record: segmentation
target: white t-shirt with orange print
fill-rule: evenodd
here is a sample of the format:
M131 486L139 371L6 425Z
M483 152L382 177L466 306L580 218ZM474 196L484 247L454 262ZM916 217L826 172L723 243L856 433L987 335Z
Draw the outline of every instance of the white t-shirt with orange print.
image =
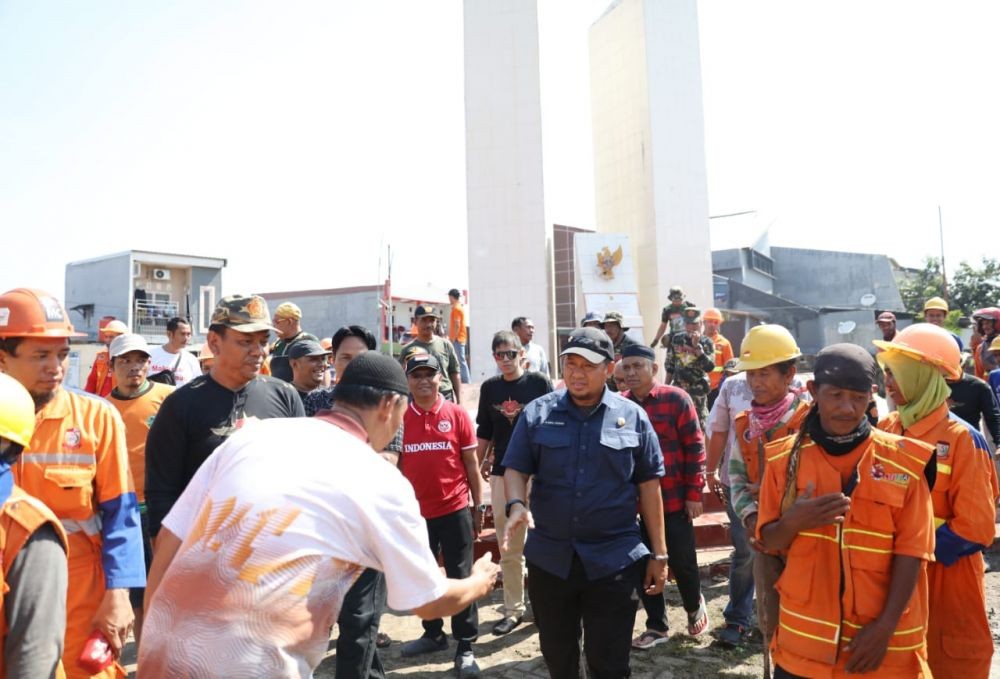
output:
M207 459L162 524L183 541L147 610L139 659L140 676L309 677L322 659L345 595L363 568L375 568L386 573L389 606L397 610L411 610L443 596L448 585L429 549L425 525L409 482L359 438L365 432L346 418L335 424L320 418L260 420L234 434Z

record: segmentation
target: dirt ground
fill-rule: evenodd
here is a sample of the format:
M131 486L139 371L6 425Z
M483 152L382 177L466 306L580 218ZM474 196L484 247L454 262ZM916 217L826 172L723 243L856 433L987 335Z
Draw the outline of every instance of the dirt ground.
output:
M654 679L721 678L761 676L762 664L761 646L757 645L735 651L718 648L708 632L696 640L685 635L686 618L675 586L670 586L667 592L669 621L671 629L671 641L647 651L634 651L632 655L633 677ZM498 590L480 608L480 637L474 648L484 677L509 679L548 677L539 649L537 630L533 624L524 624L506 637L495 637L491 632L492 625L500 618L498 607L503 598ZM418 659L405 659L400 656L401 643L421 635L421 625L416 617L388 614L383 617L382 630L392 636L393 644L381 653L389 677L425 678L451 676L454 642L448 650ZM722 611L728 599L726 579L721 577L703 581L703 591L710 610L710 630L722 624ZM1000 571L991 571L986 574L987 608L996 648L1000 648ZM317 679L333 679L335 671L335 657L332 652L316 672ZM644 630L645 614L641 609L636 617L635 635ZM995 653L991 676L1000 679L1000 653ZM988 558L1000 569L1000 549L995 548Z
M759 676L763 665L760 645L733 651L716 646L708 632L696 640L685 635L686 621L675 585L669 585L667 593L669 622L671 627L671 641L647 651L635 651L632 655L633 678L642 679L703 679ZM474 648L484 677L507 679L538 679L549 677L539 651L537 628L528 621L506 637L497 637L491 634L492 625L501 618L498 610L503 594L496 590L480 607L480 637ZM382 617L382 630L390 635L393 641L390 647L381 651L387 677L405 677L409 679L426 679L452 676L453 640L448 650L415 659L403 659L400 654L401 643L417 637L422 631L419 620L413 616L388 613ZM986 573L987 609L994 639L994 648L1000 650L1000 547L996 546L988 556L997 569ZM703 580L703 590L710 613L710 630L722 624L722 611L727 601L727 585L724 577ZM336 660L331 641L331 651L314 675L318 679L334 679ZM124 658L131 677L135 671L135 649L131 642L126 648ZM1000 679L1000 651L994 655L991 677ZM635 635L643 632L645 619L641 609L636 618Z

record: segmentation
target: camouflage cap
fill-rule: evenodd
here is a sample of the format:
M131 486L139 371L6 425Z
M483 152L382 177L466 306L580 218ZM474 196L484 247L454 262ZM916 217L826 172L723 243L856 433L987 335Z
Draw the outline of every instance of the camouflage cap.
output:
M629 328L624 324L623 315L617 311L608 311L605 315L602 321L602 325L609 322L617 323L623 331L627 331Z
M266 301L262 297L255 295L248 296L238 295L223 297L214 309L211 321L213 325L221 325L239 332L247 333L274 330Z
M695 307L687 307L682 313L683 320L687 324L694 324L702 322L701 310Z

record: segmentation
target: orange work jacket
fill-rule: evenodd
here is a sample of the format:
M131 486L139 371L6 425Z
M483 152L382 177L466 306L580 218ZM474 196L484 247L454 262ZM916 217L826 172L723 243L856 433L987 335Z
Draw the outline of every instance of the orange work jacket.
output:
M67 540L61 524L49 508L14 485L9 497L0 509L0 554L2 554L2 568L0 568L0 676L6 676L6 671L3 642L8 632L7 620L3 614L4 608L4 595L8 590L7 575L11 566L20 550L37 530L47 523L52 525L66 550ZM57 665L56 677L65 677L61 663Z
M946 403L904 431L898 413L893 412L878 424L881 429L922 441L935 447L937 475L932 495L938 542L937 557L940 563L931 563L928 569L929 591L928 659L935 679L985 679L989 676L993 645L986 609L984 582L985 563L977 546L990 546L994 540L996 501L998 494L996 470L984 439L977 443L967 424L950 414Z
M715 366L709 376L711 390L716 390L720 385L724 375L724 367L727 361L734 357L732 345L725 337L720 334L714 336L710 336L715 348Z
M881 615L889 588L894 555L910 556L927 562L933 558L934 538L930 493L923 471L933 451L924 444L875 430L865 443L856 468L853 487L843 491L840 472L826 460L826 454L807 437L803 440L795 485L800 496L812 482L816 496L850 491L851 503L843 524L832 524L802 531L794 538L786 553L787 564L775 587L780 595L779 623L771 647L775 664L796 675L820 678L847 676L844 668L850 655L846 648L858 631ZM873 675L883 679L911 679L930 676L926 661L927 593L926 568L922 566L916 587L890 641L883 663ZM767 446L767 462L760 496L757 539L763 527L779 519L793 438L786 438Z
M98 353L86 382L85 391L103 397L107 397L116 385L114 374L110 367L109 352L105 350Z
M738 444L745 464L748 482L752 484L759 484L763 476L765 457L764 451L767 442L776 440L798 433L811 407L811 403L804 401L800 401L786 421L780 423L771 431L765 433L763 437L753 441L749 441L749 411L744 411L737 416L735 422L735 440Z

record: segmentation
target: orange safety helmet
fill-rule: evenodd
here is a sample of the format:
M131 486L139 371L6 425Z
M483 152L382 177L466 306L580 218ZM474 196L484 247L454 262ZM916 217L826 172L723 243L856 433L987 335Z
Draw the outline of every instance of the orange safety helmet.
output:
M76 332L69 320L63 306L56 298L41 290L25 288L18 288L0 295L0 338L60 338L83 337L87 334Z
M719 309L715 308L707 308L702 313L702 320L712 320L717 321L721 323L723 321L723 317Z
M961 355L958 345L951 333L935 325L928 323L915 323L898 332L892 341L874 340L873 345L888 353L898 353L934 366L948 379L955 380L961 378Z

